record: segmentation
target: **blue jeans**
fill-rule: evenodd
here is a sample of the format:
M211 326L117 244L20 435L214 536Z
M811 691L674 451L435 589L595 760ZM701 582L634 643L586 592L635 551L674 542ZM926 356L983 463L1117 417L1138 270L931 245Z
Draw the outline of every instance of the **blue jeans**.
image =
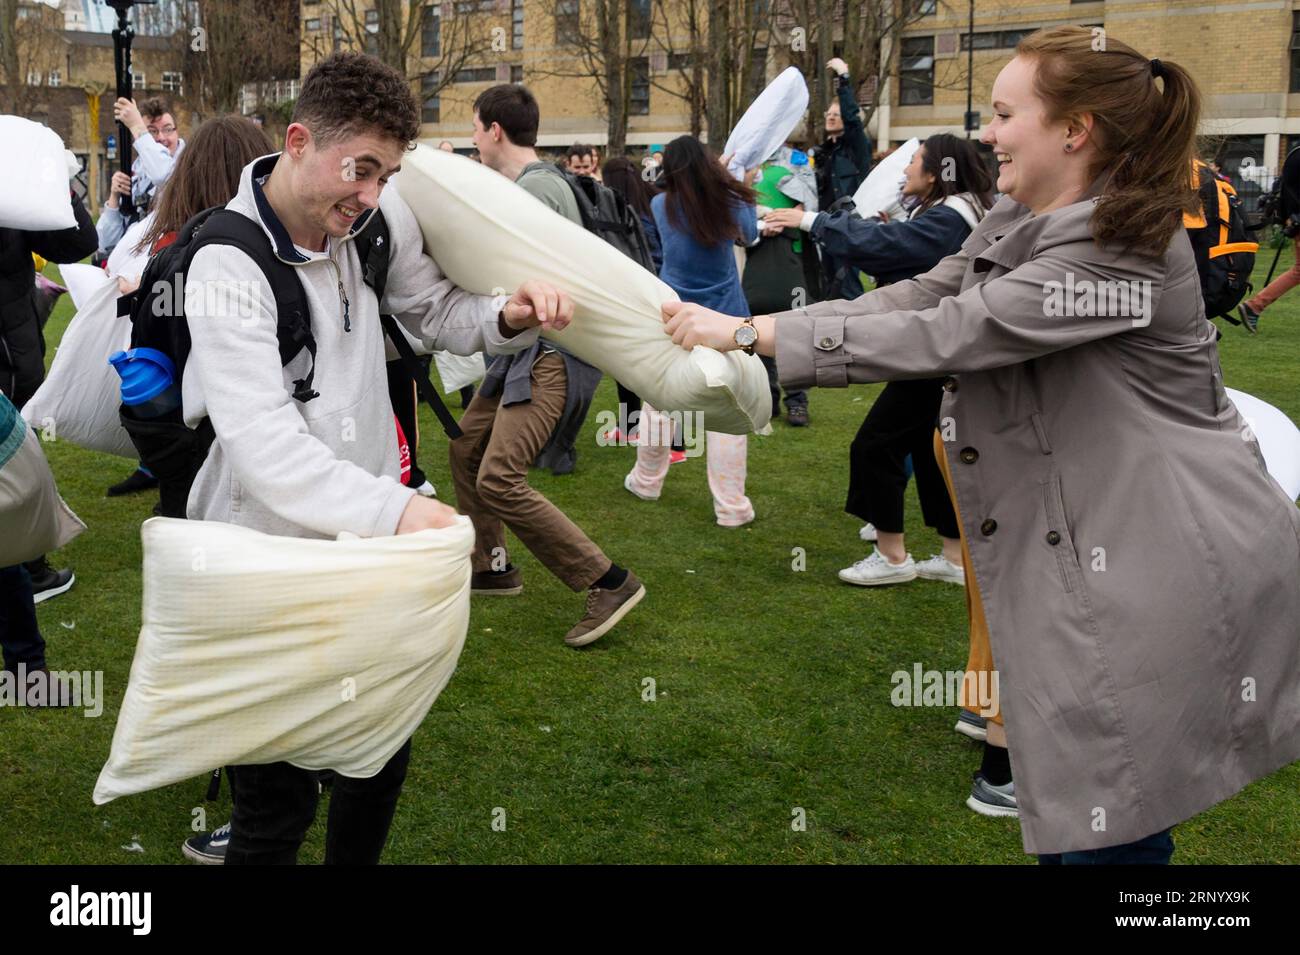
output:
M0 569L0 646L3 652L3 661L5 670L16 671L19 663L25 664L28 671L45 667L45 643L38 627L30 575L21 564Z
M1169 863L1174 850L1171 829L1166 830L1133 842L1099 849L1069 852L1057 854L1039 854L1039 863L1045 865L1164 865Z

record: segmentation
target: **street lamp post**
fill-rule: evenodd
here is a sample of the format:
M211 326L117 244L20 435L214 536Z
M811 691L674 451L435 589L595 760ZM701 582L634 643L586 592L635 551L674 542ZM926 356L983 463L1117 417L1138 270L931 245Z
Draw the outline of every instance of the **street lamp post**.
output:
M128 20L129 11L133 5L155 4L156 0L103 0L117 12L117 24L113 31L116 90L117 98L133 99L133 84L131 68L131 48L134 32ZM131 173L131 150L129 146L133 138L124 124L118 121L119 153L119 169L129 177ZM126 194L119 199L119 213L128 220L135 214L131 194Z
M970 139L974 128L973 105L973 62L974 40L974 8L975 0L969 0L968 41L968 68L967 91L967 109L965 119L965 126L966 138Z

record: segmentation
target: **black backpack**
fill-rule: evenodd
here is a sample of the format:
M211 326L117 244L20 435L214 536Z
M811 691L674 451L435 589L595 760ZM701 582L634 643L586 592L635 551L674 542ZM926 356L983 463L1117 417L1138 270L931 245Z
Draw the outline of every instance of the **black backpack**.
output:
M563 175L575 198L581 215L583 226L651 272L655 272L651 250L639 217L622 196L589 176L578 176L556 165L556 169Z
M320 395L313 388L316 348L306 297L294 268L277 258L263 229L248 217L219 206L199 213L178 230L176 240L149 259L137 290L118 299L118 315L131 315L131 348L144 347L158 350L172 359L179 383L191 349L191 336L183 314L184 278L196 253L207 245L228 245L242 250L259 265L272 288L277 318L276 332L282 367L306 350L310 361L304 377L294 380L293 399L305 403ZM208 453L215 434L206 417L194 430L185 425L180 408L155 418L140 418L124 403L119 416L144 465L159 479L161 516L184 518L191 486ZM381 301L386 284L390 246L388 226L380 211L373 212L374 221L355 239L366 282ZM391 315L381 315L381 324L425 400L431 405L449 436L454 439L462 433L438 395Z
M1224 317L1236 325L1240 322L1230 314L1252 289L1249 279L1255 263L1258 243L1250 241L1239 197L1232 185L1216 177L1207 165L1197 160L1194 167L1197 188L1202 207L1201 217L1184 216L1184 222L1194 253L1200 279L1207 318Z

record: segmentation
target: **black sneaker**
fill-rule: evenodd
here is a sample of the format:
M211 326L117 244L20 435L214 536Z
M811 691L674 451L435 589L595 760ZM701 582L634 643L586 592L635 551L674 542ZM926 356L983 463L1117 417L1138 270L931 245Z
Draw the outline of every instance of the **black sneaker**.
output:
M137 468L128 478L108 488L106 494L110 497L121 496L142 491L158 488L158 479L142 470Z
M787 421L789 425L796 427L804 427L809 425L809 416L807 406L797 405L787 409Z
M35 560L28 562L24 565L31 577L34 603L39 603L67 592L75 582L75 575L70 569L56 570L49 565L47 558L43 556Z
M207 865L223 865L231 834L231 824L227 823L208 833L200 833L187 839L181 847L184 855L197 863Z

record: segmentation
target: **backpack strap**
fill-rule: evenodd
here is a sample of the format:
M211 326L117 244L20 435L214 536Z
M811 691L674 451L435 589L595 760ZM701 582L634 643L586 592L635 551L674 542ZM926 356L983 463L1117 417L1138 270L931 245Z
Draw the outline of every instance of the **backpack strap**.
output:
M391 239L389 227L381 209L376 208L372 214L372 220L354 240L357 249L365 283L372 288L378 301L382 301L385 292L391 252Z
M203 219L189 244L182 269L187 273L192 259L200 248L209 245L228 245L240 249L258 264L272 288L277 320L276 332L282 366L286 365L305 348L309 356L309 369L303 378L294 380L294 399L304 403L320 395L312 387L314 376L317 345L311 329L309 311L304 291L293 267L277 258L265 233L259 225L244 215L223 208L201 212ZM182 235L189 234L194 219L182 229Z
M463 432L418 362L413 350L398 326L393 315L381 314L380 319L383 330L396 349L404 368L414 381L419 393L434 411L449 439L454 440L462 436Z
M464 434L417 359L409 343L401 332L393 316L380 313L381 326L396 350L405 370L415 383L417 390L437 416L445 432L452 441ZM376 209L372 214L373 219L355 240L365 282L373 289L378 303L382 301L385 291L391 253L391 238L389 228L381 209Z

